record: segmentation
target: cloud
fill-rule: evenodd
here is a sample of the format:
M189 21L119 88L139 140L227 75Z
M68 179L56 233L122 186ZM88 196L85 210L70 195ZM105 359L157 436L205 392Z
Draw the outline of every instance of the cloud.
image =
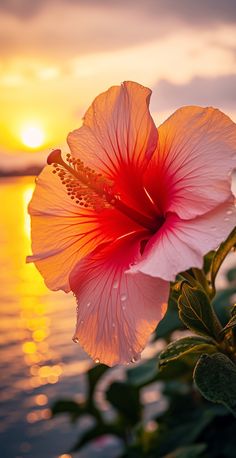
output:
M161 111L172 110L185 105L213 106L223 109L236 110L236 94L235 90L236 84L236 74L224 75L216 77L212 77L208 78L204 77L196 77L194 78L186 84L175 84L165 80L159 81L153 89L152 105L156 110Z
M236 5L235 0L227 0L223 2L219 0L200 0L196 2L184 0L94 0L0 0L0 49L2 58L7 59L14 54L28 56L35 56L42 55L55 60L63 56L67 57L91 53L118 50L161 39L165 39L178 34L185 30L190 30L194 33L209 31L214 33L216 28L224 26L234 28L236 21ZM229 46L235 43L235 34L230 41Z
M166 16L177 17L185 22L200 26L207 23L223 22L227 22L231 23L236 21L236 7L235 0L200 0L196 1L184 0L119 0L57 0L57 4L61 3L64 4L64 9L68 9L72 6L77 8L78 10L86 6L89 9L94 7L105 8L109 11L114 12L120 9L124 12L133 9L134 16L139 11L150 16L154 14L161 20ZM1 0L0 5L0 10L7 13L23 19L29 19L36 15L49 5L55 3L55 0Z
M160 15L160 16L170 14L180 18L185 22L195 25L200 26L217 23L227 23L225 22L234 23L236 20L236 5L235 0L199 0L195 1L185 0L164 0L166 1L158 0L152 0L148 2L150 10Z
M40 12L41 10L44 6L46 2L46 0L19 0L21 1L13 0L1 0L0 5L0 10L9 14L17 17L22 19L26 19L30 18Z
M51 57L79 55L94 52L114 50L136 45L141 43L150 41L159 36L170 34L171 25L177 26L173 20L166 20L164 24L155 17L145 17L142 10L135 7L135 9L106 7L103 1L92 6L90 0L90 6L81 2L79 8L77 3L70 0L66 5L62 0L45 2L44 8L38 0L34 6L20 10L20 14L8 15L4 9L0 15L0 45L2 57L12 54L34 55L43 54ZM37 13L32 14L36 5ZM26 4L28 0L22 0ZM34 1L30 2L34 5Z

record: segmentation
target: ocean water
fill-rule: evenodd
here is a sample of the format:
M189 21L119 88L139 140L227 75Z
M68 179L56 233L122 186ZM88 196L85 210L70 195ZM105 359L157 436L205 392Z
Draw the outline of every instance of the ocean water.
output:
M34 188L34 177L0 179L0 200L2 207L0 222L0 353L0 458L70 458L68 451L83 429L87 427L86 421L72 426L66 416L50 419L50 405L59 398L75 398L82 401L86 390L85 372L93 364L80 347L72 342L76 316L76 305L73 295L60 292L52 292L48 290L34 265L25 263L25 258L30 252L30 221L27 212L27 206ZM88 458L114 458L119 452L120 444L107 438L107 444L100 440L100 449L98 444L72 457ZM145 404L145 416L148 421L154 411L165 408L165 401L161 396L159 386L150 386L143 390L142 399ZM218 279L218 287L225 287L224 274L229 265L235 265L235 253L226 262ZM144 358L150 356L158 350L157 346L149 345L143 354ZM121 367L110 372L110 380L123 377ZM101 390L97 401L100 397L100 407L105 411L109 410L109 406L103 402Z
M0 226L0 315L0 392L1 396L0 405L0 458L56 458L66 453L78 435L77 427L72 428L66 417L48 421L50 404L60 397L83 396L85 388L84 372L92 364L85 353L72 340L75 322L76 308L73 296L60 292L55 293L48 290L34 265L25 263L25 256L30 253L30 222L27 213L27 205L31 197L34 186L34 177L6 178L0 181L0 199L2 208Z
M81 348L72 341L76 317L76 305L73 295L48 290L38 272L33 264L26 264L25 259L30 252L30 220L27 209L34 187L34 176L0 179L0 201L2 205L0 224L0 373L0 458L73 458L115 458L121 453L121 443L113 437L107 437L97 441L78 454L69 455L68 451L81 433L91 425L88 419L71 426L66 415L53 419L49 419L51 406L55 400L62 398L71 398L83 400L86 392L86 370L94 364ZM149 421L154 413L165 408L166 402L161 395L158 383L143 389L141 396L145 405L144 414L145 421ZM104 415L112 415L111 406L104 400L104 390L111 381L124 378L124 368L118 367L110 370L98 389L96 395L96 400ZM163 342L148 345L143 354L143 358L150 357L163 347Z

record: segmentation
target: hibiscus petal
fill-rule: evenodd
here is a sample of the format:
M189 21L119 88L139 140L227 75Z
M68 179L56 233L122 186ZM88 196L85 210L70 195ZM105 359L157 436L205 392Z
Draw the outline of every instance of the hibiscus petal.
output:
M78 318L74 340L79 342L95 361L104 363L110 366L121 363L127 363L139 359L140 353L144 347L150 334L155 328L158 322L162 317L162 305L168 301L169 283L140 273L131 276L125 274L129 264L140 257L140 242L129 237L125 237L114 244L108 245L101 250L97 250L79 262L70 275L70 285L77 298L78 308Z
M181 218L190 219L209 211L229 198L230 194L231 179L230 175L236 166L236 125L225 115L217 109L196 107L189 106L179 109L166 121L158 128L159 138L158 148L155 155L155 168L150 162L150 169L147 175L147 187L158 202L162 200L162 208L166 211L176 212Z
M84 125L80 128L72 132L68 136L68 143L74 157L79 158L83 161L90 167L106 175L112 179L120 173L120 170L124 164L134 164L143 170L146 166L156 147L158 134L154 123L149 112L149 101L151 92L148 88L133 82L125 82L120 86L115 86L98 96L94 101L86 113L84 119Z
M134 273L140 272L167 280L174 281L177 274L192 267L202 268L203 264L203 256L211 250L216 249L219 245L229 234L236 224L236 209L232 198L220 205L214 210L202 216L197 217L191 220L181 220L176 214L169 214L165 223L155 236L153 236L147 244L141 261L132 266L129 272Z
M68 280L69 274L76 263L84 256L96 248L99 244L109 240L113 240L127 232L133 231L135 226L130 219L113 209L106 209L97 214L95 211L79 207L67 194L66 189L59 179L58 175L52 173L53 168L50 166L46 166L38 178L35 191L31 202L29 206L29 212L31 216L31 225L32 247L33 256L27 258L28 262L35 262L36 266L44 278L47 286L52 290L62 289L68 292L70 288Z

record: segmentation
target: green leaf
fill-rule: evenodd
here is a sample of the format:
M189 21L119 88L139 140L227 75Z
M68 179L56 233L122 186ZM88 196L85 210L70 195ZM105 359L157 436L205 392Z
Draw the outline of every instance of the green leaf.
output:
M223 326L225 326L229 320L230 318L230 304L231 306L233 300L233 296L235 293L235 287L231 287L217 292L212 302L212 305Z
M141 416L141 406L139 396L139 392L138 388L125 382L115 382L111 384L106 393L107 400L115 407L122 416L132 424L134 424L140 420Z
M211 266L213 259L215 255L215 251L211 250L213 251L211 251L204 256L204 264L203 269L206 275L211 270Z
M234 416L236 416L236 365L225 355L221 353L216 353L212 355L202 355L195 367L194 378L196 385L203 396L208 400L213 402L222 404L229 409Z
M175 360L172 360L171 364L162 365L160 368L156 378L157 381L162 381L166 382L174 380L180 380L184 379L191 380L192 378L192 372L191 374L192 366L192 360L191 362L185 358L179 358Z
M215 279L218 272L222 263L227 255L230 251L236 244L236 227L235 227L230 234L226 240L221 244L214 257L212 262L211 273L211 280L213 288L215 288Z
M214 413L207 409L202 409L201 404L194 403L191 396L183 396L179 397L177 403L175 399L174 402L170 400L170 409L162 416L164 417L158 419L159 427L158 456L162 457L174 451L178 448L187 447L192 445L200 439L215 417Z
M178 298L180 293L175 290L174 289L175 284L171 289L170 297L169 298L167 310L163 318L159 323L155 332L155 338L157 339L162 338L167 339L173 331L177 330L178 329L183 329L184 327L183 323L180 321L178 313Z
M128 369L126 374L128 382L132 385L140 388L141 387L146 385L147 384L152 382L156 377L158 372L158 368L157 357L156 357L149 359L138 365Z
M126 448L125 452L123 453L122 454L119 458L140 458L144 456L142 449L137 445L128 445ZM147 456L149 457L150 455L148 454ZM146 454L145 455L146 457Z
M204 444L196 444L188 446L178 448L174 451L164 456L163 458L195 458L200 457L207 447L206 444L202 443Z
M229 269L227 272L226 276L229 282L229 283L236 282L236 267L232 267L234 268Z
M99 364L90 369L87 373L88 381L88 397L91 398L92 398L96 387L96 384L109 368L109 367L103 364Z
M71 400L63 399L62 400L56 401L53 405L51 409L52 416L65 413L69 415L70 415L72 421L74 421L80 416L85 413L84 407L82 404L82 406L76 402Z
M205 336L209 336L216 340L220 340L220 332L222 328L215 314L208 297L207 296L204 291L191 286L185 282L182 286L182 293L178 300L179 314L180 318L187 327L198 334Z
M190 337L183 338L170 343L165 350L161 352L159 360L159 366L165 365L170 362L182 357L186 357L188 354L191 358L198 357L203 353L212 353L217 351L216 347L210 339L205 339L201 337L192 336Z
M235 327L236 327L236 303L233 307L232 311L231 312L231 317L227 324L226 325L222 330L222 333L226 333L229 330Z
M99 424L86 431L74 445L70 452L74 452L79 450L80 449L85 445L91 441L100 437L104 435L110 434L115 435L119 437L123 437L118 428L111 424Z
M87 372L88 386L88 392L86 404L86 409L89 414L95 417L98 422L102 421L101 414L101 413L98 408L95 401L94 400L94 392L96 388L97 384L102 376L104 375L107 370L109 370L109 367L103 364L100 364L93 367Z

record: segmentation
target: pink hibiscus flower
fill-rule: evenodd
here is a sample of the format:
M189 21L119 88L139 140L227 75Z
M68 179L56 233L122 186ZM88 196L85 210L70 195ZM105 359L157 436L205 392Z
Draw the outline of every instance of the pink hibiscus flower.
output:
M178 110L157 129L149 113L150 90L134 82L125 82L120 86L116 86L97 97L85 115L83 126L68 135L68 142L71 152L64 160L59 149L49 155L48 164L39 176L29 209L32 225L32 255L27 259L34 262L43 276L48 287L53 290L62 289L67 292L72 290L76 296L78 305L78 315L74 341L78 341L95 361L113 365L137 360L150 334L154 330L162 315L162 305L168 301L169 281L175 279L176 274L191 267L202 267L203 255L210 250L215 249L236 224L236 213L231 187L231 175L236 163L236 125L225 115L214 108L184 107Z

